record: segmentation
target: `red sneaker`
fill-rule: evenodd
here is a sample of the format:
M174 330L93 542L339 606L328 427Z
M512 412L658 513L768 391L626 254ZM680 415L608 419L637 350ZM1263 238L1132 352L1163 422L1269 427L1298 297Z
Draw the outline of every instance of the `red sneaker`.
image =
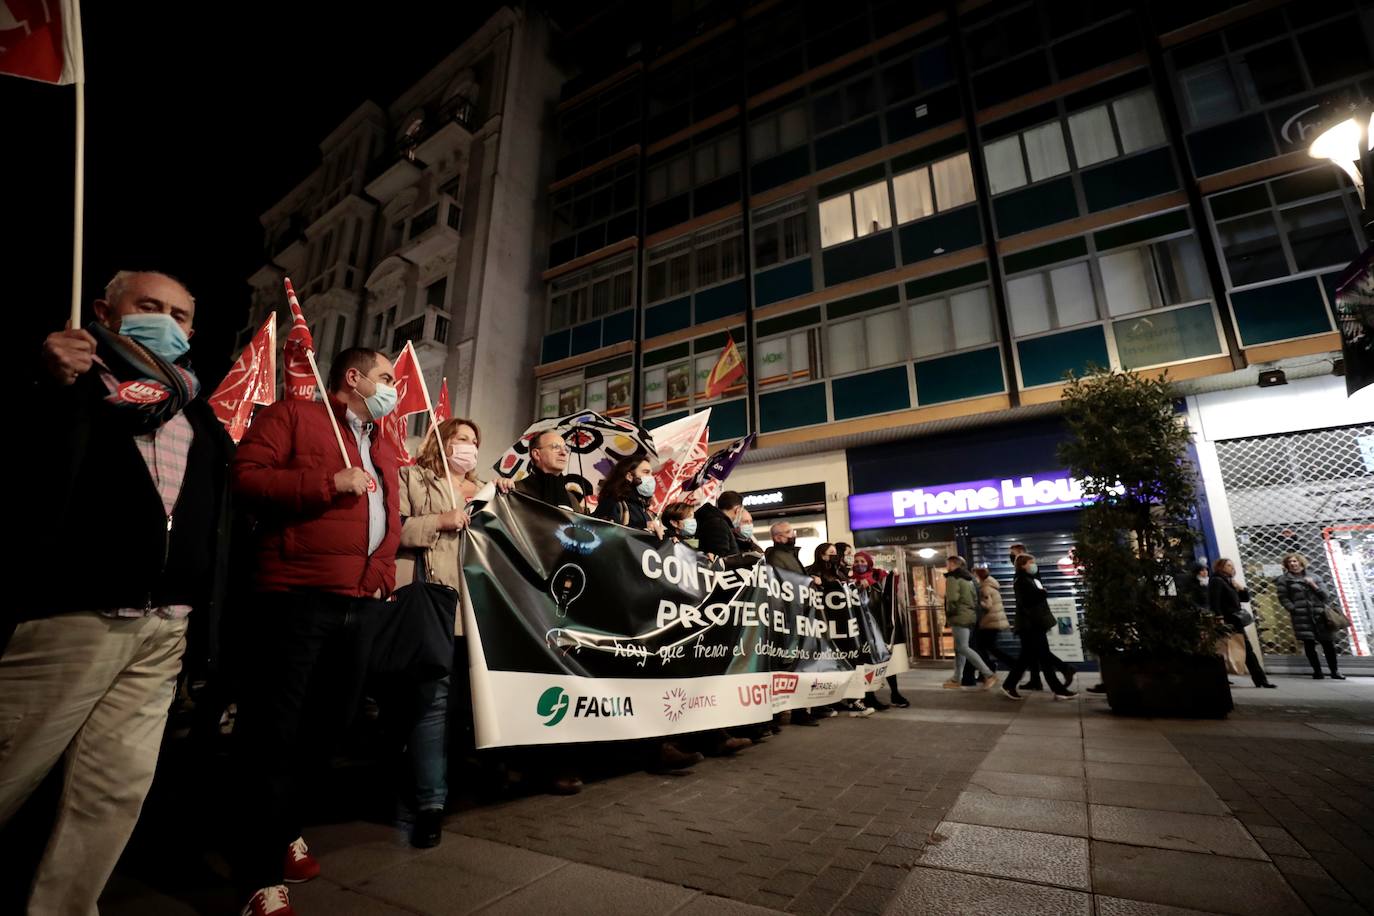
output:
M293 841L287 849L284 871L284 880L288 883L302 883L312 880L320 874L320 865L318 861L313 855L309 854L307 845L302 836Z
M241 912L241 916L294 916L294 911L290 904L287 888L283 885L277 885L258 890Z

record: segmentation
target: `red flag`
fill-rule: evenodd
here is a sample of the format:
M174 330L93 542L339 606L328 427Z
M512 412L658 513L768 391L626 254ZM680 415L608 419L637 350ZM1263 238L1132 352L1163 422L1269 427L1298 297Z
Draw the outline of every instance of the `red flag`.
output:
M0 5L0 73L56 84L84 83L84 65L78 0L4 0Z
M276 317L274 313L269 315L210 398L212 409L225 426L232 440L237 444L246 432L254 405L269 405L275 401L276 368L275 335Z
M382 436L393 444L405 464L414 463L406 444L408 417L416 413L428 412L431 408L418 361L415 355L412 344L408 341L402 352L393 363L393 383L397 391L397 407L379 423Z
M709 374L706 383L706 398L714 398L724 393L734 381L742 377L745 371L744 361L732 337L731 337Z
M441 381L441 388L434 408L435 418L436 422L443 422L451 418L452 414L446 377Z
M288 399L313 400L315 396L316 378L307 354L314 351L313 340L300 308L299 303L289 278L284 279L286 293L292 316L292 326L286 337L283 354L285 370L285 394Z

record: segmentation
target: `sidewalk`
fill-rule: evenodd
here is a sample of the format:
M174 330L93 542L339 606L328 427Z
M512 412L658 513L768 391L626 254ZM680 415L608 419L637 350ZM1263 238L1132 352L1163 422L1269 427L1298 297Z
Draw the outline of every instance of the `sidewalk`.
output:
M912 707L861 719L833 718L814 729L794 728L732 758L707 760L682 778L634 774L591 784L577 797L532 796L451 816L440 848L414 851L390 828L358 821L308 829L307 838L324 866L321 879L292 889L292 902L302 914L492 913L615 914L963 914L1178 916L1193 914L1374 913L1374 677L1335 682L1280 676L1275 692L1236 686L1237 711L1225 722L1117 719L1098 695L1058 704L1042 693L1016 704L992 692L941 690L944 667L901 676ZM214 912L222 894L174 899L118 876L102 901L103 914Z

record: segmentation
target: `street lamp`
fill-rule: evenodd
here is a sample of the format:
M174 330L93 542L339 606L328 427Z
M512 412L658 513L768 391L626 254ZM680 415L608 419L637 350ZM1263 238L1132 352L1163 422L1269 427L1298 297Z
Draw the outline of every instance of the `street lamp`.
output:
M1349 175L1357 191L1362 211L1361 222L1367 237L1374 242L1374 216L1367 202L1365 184L1366 178L1374 173L1374 114L1367 103L1358 107L1345 109L1332 114L1327 121L1328 126L1318 135L1308 149L1312 158L1328 160Z

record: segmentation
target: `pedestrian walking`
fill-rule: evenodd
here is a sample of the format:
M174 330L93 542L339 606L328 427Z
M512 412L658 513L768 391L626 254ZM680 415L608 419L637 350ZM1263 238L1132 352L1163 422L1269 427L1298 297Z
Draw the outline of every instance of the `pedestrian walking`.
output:
M965 663L972 664L981 676L981 687L986 689L996 685L998 680L990 668L972 648L972 633L976 623L978 601L972 575L968 572L966 560L960 556L954 555L947 558L947 571L945 575L945 618L953 633L955 646L953 677L942 685L949 689L960 689Z
M1290 615L1294 636L1303 643L1305 653L1312 668L1312 679L1323 679L1323 675L1316 650L1318 644L1322 646L1331 678L1339 681L1346 678L1338 672L1338 657L1334 642L1335 629L1332 625L1327 610L1328 595L1318 579L1308 571L1308 562L1304 555L1294 552L1284 557L1282 562L1285 572L1275 582L1280 603Z
M1018 700L1025 698L1016 690L1020 676L1033 665L1041 665L1042 674L1057 700L1073 698L1077 695L1060 681L1056 669L1046 660L1049 653L1047 631L1058 624L1049 607L1045 585L1037 578L1038 565L1034 556L1024 552L1016 558L1016 572L1013 584L1017 605L1015 629L1021 644L1021 653L1004 680L1002 691L1009 699Z
M1222 619L1231 632L1233 639L1236 635L1243 641L1246 667L1256 687L1275 688L1268 680L1265 672L1246 632L1247 627L1254 623L1254 618L1241 604L1250 600L1248 590L1235 584L1236 568L1231 560L1223 558L1216 561L1206 585L1208 604L1212 613Z

